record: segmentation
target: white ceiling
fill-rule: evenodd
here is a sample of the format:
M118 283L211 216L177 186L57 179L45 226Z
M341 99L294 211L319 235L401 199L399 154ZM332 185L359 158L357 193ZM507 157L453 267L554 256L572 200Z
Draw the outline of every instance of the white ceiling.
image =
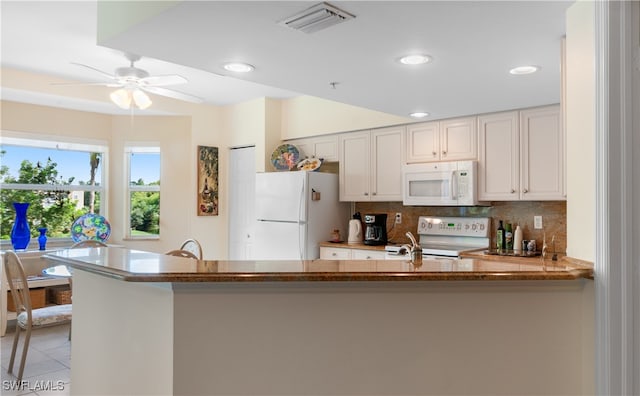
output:
M356 15L355 19L312 34L306 34L279 26L277 22L316 3L301 1L199 1L181 2L115 36L96 46L97 6L94 1L2 1L2 66L78 81L103 81L98 73L69 63L82 63L110 73L127 63L121 51L127 51L144 56L136 65L154 74L181 74L190 82L175 89L204 98L206 103L221 105L237 103L260 97L285 98L305 94L402 116L414 111L428 111L434 119L560 102L560 43L565 31L565 10L574 1L471 1L331 1L334 5ZM65 86L59 86L61 96L9 89L2 90L3 99L119 114L120 110L108 102L71 100L64 93ZM240 78L220 76L231 74L220 67L227 61L244 61L256 66L255 71ZM396 61L401 55L415 52L430 54L434 60L427 65L407 67ZM536 64L542 69L534 75L514 76L507 73L513 66ZM334 90L330 82L338 82ZM114 20L126 19L121 15Z

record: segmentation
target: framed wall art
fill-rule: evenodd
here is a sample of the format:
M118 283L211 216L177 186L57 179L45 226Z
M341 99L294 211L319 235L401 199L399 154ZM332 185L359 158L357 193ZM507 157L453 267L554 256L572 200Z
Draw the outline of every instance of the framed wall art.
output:
M217 216L219 212L218 179L218 147L197 146L197 165L198 183L197 206L197 216Z

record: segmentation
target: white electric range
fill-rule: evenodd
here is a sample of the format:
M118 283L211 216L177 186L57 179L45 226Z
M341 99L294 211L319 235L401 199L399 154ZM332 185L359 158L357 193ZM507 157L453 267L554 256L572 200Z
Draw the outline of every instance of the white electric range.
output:
M490 242L490 218L452 217L443 217L421 216L418 221L418 227L419 243L422 249L422 259L445 258L459 258L462 252L476 250L488 249ZM402 245L389 245L385 247L387 259L406 259L407 253Z

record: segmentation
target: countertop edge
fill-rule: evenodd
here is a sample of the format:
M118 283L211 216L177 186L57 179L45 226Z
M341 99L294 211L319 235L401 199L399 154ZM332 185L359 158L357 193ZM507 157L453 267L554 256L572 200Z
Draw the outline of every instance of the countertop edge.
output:
M442 272L332 272L271 272L249 273L236 272L224 273L182 273L178 272L154 274L144 273L136 274L129 272L94 264L85 263L67 258L54 256L46 256L49 260L64 264L76 269L118 280L129 282L190 283L216 282L221 283L240 282L338 282L377 281L408 282L413 281L467 281L490 280L494 281L525 280L566 280L593 279L593 270L585 267L570 269L560 272L535 271L505 272ZM371 260L375 261L386 262L385 260Z

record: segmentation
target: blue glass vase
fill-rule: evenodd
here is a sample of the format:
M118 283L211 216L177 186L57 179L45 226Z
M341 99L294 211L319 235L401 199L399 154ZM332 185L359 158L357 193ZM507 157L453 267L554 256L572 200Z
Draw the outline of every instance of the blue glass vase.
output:
M39 250L46 250L47 235L46 237L47 228L41 227L43 228L38 228L38 230L40 233L39 237L38 238L39 246Z
M14 223L10 234L12 243L14 250L22 250L26 249L30 241L30 230L26 215L30 203L24 203L14 202L13 204L16 215Z

